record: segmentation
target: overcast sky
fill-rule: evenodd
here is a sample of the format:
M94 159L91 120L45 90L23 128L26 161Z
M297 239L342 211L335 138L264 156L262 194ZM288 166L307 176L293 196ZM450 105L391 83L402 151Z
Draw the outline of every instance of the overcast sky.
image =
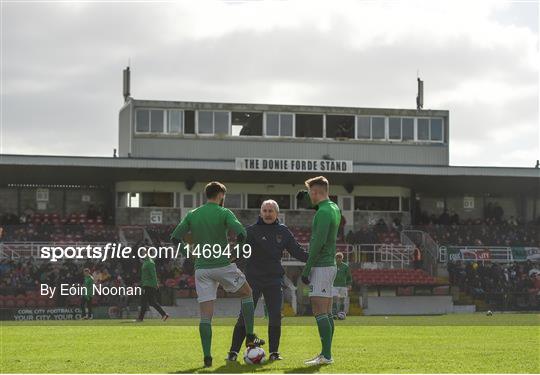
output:
M426 1L369 2L365 1L233 1L211 2L199 0L179 3L51 3L2 2L2 126L0 152L12 154L38 154L110 156L118 144L118 111L123 104L121 72L130 59L132 70L132 97L142 99L322 105L394 108L415 108L417 69L425 83L424 108L450 110L450 165L531 166L540 158L539 103L539 78L538 2Z

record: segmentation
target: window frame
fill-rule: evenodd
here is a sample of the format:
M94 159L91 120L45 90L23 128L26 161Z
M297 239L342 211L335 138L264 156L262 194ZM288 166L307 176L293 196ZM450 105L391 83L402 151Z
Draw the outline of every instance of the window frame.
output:
M423 117L416 117L415 120L415 142L430 143L439 143L444 144L445 140L445 129L444 118L442 117L425 117L421 116ZM442 139L440 140L432 140L431 135L431 124L433 119L436 119L441 121L441 131ZM422 140L418 139L418 120L419 120L422 119L428 120L428 139L424 140Z
M373 141L377 141L381 142L384 141L388 141L388 123L389 121L387 116L370 116L371 130L371 140ZM384 120L384 134L383 138L373 138L373 118L383 118Z
M166 131L167 129L166 134L170 134L175 135L181 134L184 135L185 133L185 111L186 110L182 109L171 108L166 110ZM181 131L179 132L171 132L170 129L170 120L172 116L171 117L169 113L173 111L180 112L181 124Z
M290 112L279 112L265 111L263 118L263 137L272 138L295 138L296 130L296 113ZM267 118L268 114L273 114L271 115L278 114L278 127L279 135L267 135ZM281 135L281 115L292 115L292 129L291 136L285 136ZM300 139L302 138L297 138Z
M169 134L165 131L168 123L168 111L167 109L151 107L142 107L135 109L135 114L134 119L135 117L134 130L135 134ZM151 132L151 112L156 110L164 112L163 115L163 124L162 132ZM148 131L137 131L138 123L138 111L149 111L148 116L149 114L148 121L149 121L148 125ZM177 132L173 134L178 134Z
M388 125L387 140L391 142L402 142L403 138L403 127L402 129L403 123L402 118L400 115L399 117L395 116L388 116L388 122L387 120ZM391 138L390 135L390 120L392 119L399 119L399 125L400 137L398 138Z
M225 135L226 136L231 136L232 128L231 122L232 120L231 111L219 110L195 110L195 135L205 137L221 136ZM212 133L199 133L199 112L212 112ZM228 124L227 122L228 129L227 133L215 133L215 113L228 113Z

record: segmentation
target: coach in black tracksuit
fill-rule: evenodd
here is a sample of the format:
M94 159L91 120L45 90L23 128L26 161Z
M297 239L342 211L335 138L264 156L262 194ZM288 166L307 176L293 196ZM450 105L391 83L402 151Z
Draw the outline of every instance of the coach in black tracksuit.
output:
M268 328L270 359L275 360L282 359L278 352L281 333L281 312L283 293L282 289L284 270L281 264L282 255L284 250L288 251L293 257L301 261L307 261L308 254L298 243L288 228L277 219L279 208L278 204L272 200L266 200L261 206L260 216L257 223L248 227L246 243L251 245L252 252L251 257L245 261L245 274L252 289L255 307L262 293L268 311L269 321ZM232 341L228 359L235 362L245 337L245 329L243 317L241 313L234 328Z

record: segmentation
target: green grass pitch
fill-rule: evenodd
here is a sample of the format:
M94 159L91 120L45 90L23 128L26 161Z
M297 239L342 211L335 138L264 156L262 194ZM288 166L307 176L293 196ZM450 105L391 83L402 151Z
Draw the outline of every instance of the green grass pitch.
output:
M203 370L197 319L173 319L165 323L155 320L148 320L141 324L124 321L31 322L1 322L1 352L0 365L2 373L183 373L187 372L216 373L244 372L281 373L540 373L540 314L495 314L491 317L478 313L462 315L399 317L349 317L344 321L337 321L333 347L335 364L322 367L305 367L303 361L317 354L321 347L313 317L284 318L280 350L285 360L252 367L243 363L226 364L224 359L230 343L233 319L214 319L212 352L214 357L214 367ZM267 336L266 320L256 319L256 330L262 338Z

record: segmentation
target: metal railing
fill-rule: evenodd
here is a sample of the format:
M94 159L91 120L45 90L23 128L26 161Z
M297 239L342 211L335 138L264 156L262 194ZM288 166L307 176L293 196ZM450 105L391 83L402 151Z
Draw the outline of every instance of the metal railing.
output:
M436 276L439 257L438 246L428 233L418 230L403 230L400 234L401 243L414 247L412 248L418 247L421 252L422 262L423 268L432 276Z
M355 263L367 262L380 263L384 266L388 266L392 269L397 267L402 269L410 265L412 254L414 247L407 245L383 244L358 244L354 246L353 252L355 259Z
M515 261L511 247L483 246L456 246L459 250L459 252L448 254L448 248L445 246L439 246L439 258L440 262L455 261L467 261L482 262L511 263Z

